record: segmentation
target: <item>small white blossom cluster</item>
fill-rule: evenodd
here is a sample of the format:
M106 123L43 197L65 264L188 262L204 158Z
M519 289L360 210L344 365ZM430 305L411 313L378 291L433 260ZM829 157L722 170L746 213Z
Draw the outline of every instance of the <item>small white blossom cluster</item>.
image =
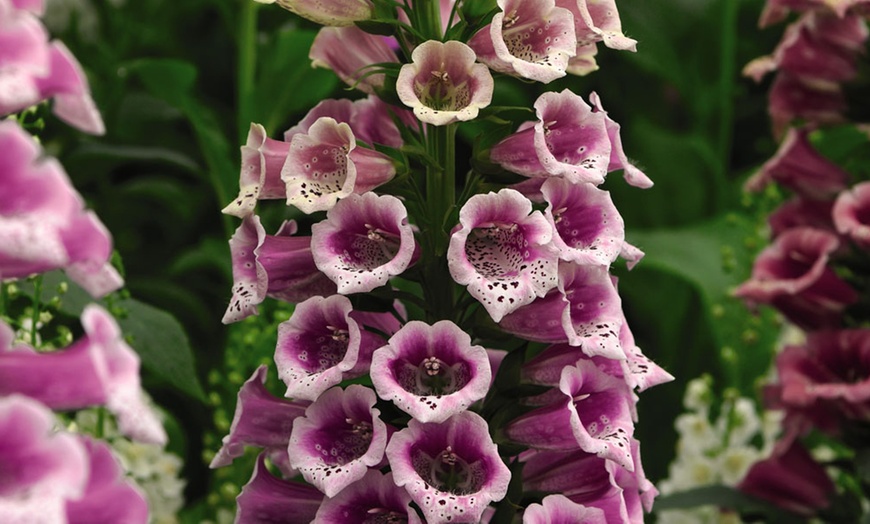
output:
M669 477L659 484L660 492L664 495L680 492L708 485L719 485L734 486L740 482L752 464L769 455L779 428L780 414L766 410L760 417L753 399L726 393L717 416L713 418L714 395L711 389L712 381L708 375L689 381L683 402L686 412L677 417L675 426L679 434L676 459L669 466ZM677 524L736 524L742 522L738 515L713 506L702 506L685 510L669 510L659 512L660 521Z

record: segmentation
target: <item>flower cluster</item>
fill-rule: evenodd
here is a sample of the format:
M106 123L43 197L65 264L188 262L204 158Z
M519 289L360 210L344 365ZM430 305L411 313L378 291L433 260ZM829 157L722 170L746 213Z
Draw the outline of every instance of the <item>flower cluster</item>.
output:
M754 191L775 182L794 195L768 218L774 241L757 256L750 279L734 292L751 304L765 303L774 306L789 322L807 331L805 341L789 345L776 357L777 381L766 388L765 397L770 407L784 410L783 435L770 458L753 466L741 486L744 491L772 501L789 510L809 517L829 505L834 487L823 468L813 460L799 439L814 428L844 441L849 448L864 449L863 437L855 440L853 434L868 423L868 373L866 356L870 333L866 328L866 287L870 199L870 182L860 180L816 150L817 139L833 124L848 124L843 84L856 78L868 36L866 2L830 2L770 0L762 16L762 26L783 20L790 10L798 11L798 19L789 26L773 54L750 62L744 72L757 80L770 70L778 73L771 87L769 108L776 137L784 136L778 151L747 183L747 188Z
M622 170L628 184L643 188L653 184L625 155L617 125L593 92L588 101L568 90L543 94L535 103L536 119L508 130L475 153L503 176L523 183L482 192L484 172L458 170L454 144L458 125L484 117L493 99L495 72L546 83L570 73L592 71L596 42L618 49L634 49L634 41L623 36L613 2L499 0L492 19L470 16L466 3L414 1L386 14L367 1L277 1L279 5L325 26L309 52L315 66L327 67L368 98L322 101L278 141L254 123L242 153L239 196L223 211L243 219L231 242L234 284L224 323L252 316L266 297L297 303L291 317L278 326L274 360L288 400L277 398L266 389L267 368L261 366L242 387L230 430L211 467L226 466L251 445L263 450L252 478L238 498L238 522L481 522L498 512L547 523L568 515L591 522L640 522L657 492L644 475L634 434L637 392L672 379L642 353L628 328L610 266L621 256L631 268L644 254L625 240L624 223L608 192L599 188L609 172ZM285 200L297 222L284 222L275 235L267 235L259 209L270 199ZM392 41L364 32L377 10L374 23L398 27Z

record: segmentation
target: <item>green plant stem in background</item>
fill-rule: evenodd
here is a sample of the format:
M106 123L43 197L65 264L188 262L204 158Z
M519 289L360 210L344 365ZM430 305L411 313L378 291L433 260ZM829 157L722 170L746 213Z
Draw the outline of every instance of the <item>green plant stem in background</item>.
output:
M256 53L257 15L258 3L251 1L242 2L237 39L238 43L237 86L237 123L240 143L244 143L248 132L253 114L254 94L254 84L256 69Z
M39 275L34 278L34 287L33 304L32 321L30 337L30 342L31 346L36 347L37 327L39 321L41 301L41 294L43 279L43 275Z
M417 0L417 4L423 4L421 11L425 17L421 22L421 31L426 38L432 40L441 40L442 36L440 10L440 0Z
M423 233L425 237L423 245L429 247L429 253L425 253L425 285L426 301L430 306L435 320L451 318L453 314L453 287L445 257L450 234L445 228L447 218L452 212L455 206L455 147L456 123L442 126L427 126L427 142L429 154L438 164L428 166L426 174L426 206L429 211L429 219L430 227Z
M717 142L717 154L724 173L730 164L733 126L733 101L735 80L737 73L736 58L739 0L726 0L721 3L721 40L718 83L719 123ZM727 181L722 180L720 184L720 189L725 191ZM722 196L717 195L720 201Z

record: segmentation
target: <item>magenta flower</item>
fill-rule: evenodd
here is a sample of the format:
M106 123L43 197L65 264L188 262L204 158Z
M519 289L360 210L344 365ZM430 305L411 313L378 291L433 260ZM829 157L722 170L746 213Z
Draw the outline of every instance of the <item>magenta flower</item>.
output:
M370 0L255 0L262 3L276 3L280 6L310 21L327 26L351 26L356 22L370 19L374 12L374 6Z
M551 245L552 229L539 211L532 212L532 203L514 189L503 189L496 193L473 195L460 210L460 228L452 233L447 255L450 273L457 283L468 286L468 292L482 304L496 323L507 314L545 294L556 285L557 255Z
M856 185L848 191L842 192L837 199L832 210L833 221L838 232L849 237L856 245L864 249L870 249L870 183L864 182Z
M290 145L286 142L269 138L265 129L261 125L252 123L247 138L246 144L241 147L242 162L239 186L239 195L221 212L241 218L253 214L258 200L286 198L285 183L280 179L280 174L288 153Z
M573 16L570 11L555 6L555 0L522 1L518 0L498 0L497 4L501 11L494 15L490 24L473 36L468 43L477 55L478 60L496 71L546 83L566 75L569 58L575 55L577 46L575 37Z
M417 46L412 53L412 63L403 65L398 76L396 90L401 101L412 109L419 120L432 125L443 125L476 118L480 109L490 104L494 86L492 77L485 65L475 63L476 56L473 50L465 44L454 40L445 42L428 41Z
M530 504L523 513L523 524L606 524L605 515L601 509L583 506L572 501L564 495L551 495L544 498L541 504Z
M768 110L771 118L774 136L779 138L794 120L799 119L811 125L829 125L843 122L846 109L845 95L840 84L825 82L812 82L804 80L783 70L777 75L770 89Z
M347 99L333 99L323 100L310 110L300 122L286 131L284 135L284 140L289 143L297 133L308 133L313 124L322 117L329 117L340 123L345 123L349 124L356 138L369 144L382 144L396 149L404 145L400 133L392 117L394 116L411 127L416 121L411 112L387 104L375 96L369 96L352 102Z
M559 387L563 400L541 408L536 409L510 422L505 429L505 434L512 440L537 449L547 449L568 451L578 447L584 451L612 461L629 470L633 470L630 441L634 428L632 417L635 399L624 380L610 375L601 370L591 361L581 360L574 366L563 368Z
M4 152L0 160L0 279L21 278L37 273L63 268L71 279L80 285L94 297L100 297L121 287L124 281L109 262L112 252L111 236L93 212L84 210L84 201L74 188L60 164L54 159L40 159L42 152L32 138L13 121L0 122L0 151Z
M379 419L380 411L374 408L377 397L372 390L360 385L351 385L347 389L333 388L320 395L314 403L306 409L305 415L294 421L288 449L290 464L299 471L307 481L315 486L329 497L333 497L350 484L362 478L368 469L377 465L382 461L387 443L387 426Z
M371 379L379 397L388 400L420 422L443 422L485 396L488 391L492 374L486 350L479 346L472 346L470 337L450 321L440 321L431 326L419 321L411 321L391 337L387 345L375 351L372 358Z
M807 227L819 230L823 230L833 234L837 233L833 217L834 202L830 200L811 200L798 195L788 200L771 212L767 219L771 232L771 238L776 238L787 230L802 227Z
M309 402L291 402L275 397L264 387L268 371L264 365L258 368L240 389L232 423L229 432L222 440L222 445L208 466L213 469L226 466L232 463L234 459L243 455L247 445L263 448L271 460L285 473L292 473L287 455L287 447L290 437L293 421L304 414Z
M297 524L301 522L312 522L324 497L316 488L304 483L283 480L272 475L265 464L265 457L262 453L257 459L251 479L243 488L237 499L237 513L235 523L240 524L261 524L266 522L277 524Z
M423 524L416 512L409 506L411 499L406 491L397 489L391 473L383 474L374 469L369 469L362 479L348 486L334 497L325 499L311 524L343 524L359 522L364 523L392 523Z
M597 54L597 45L594 43L581 44L578 40L578 44L575 56L570 59L566 71L568 73L579 76L584 76L593 72L599 69L595 57Z
M398 59L394 51L388 46L383 37L367 33L354 26L347 27L325 27L319 31L312 44L309 54L313 67L322 67L330 69L345 83L370 95L383 88L386 76L382 73L375 73L372 65L388 63L398 63ZM346 45L351 41L354 45Z
M0 462L3 466L3 480L0 492L0 510L5 522L25 524L33 521L34 516L39 516L42 522L56 523L67 522L65 501L83 496L88 476L88 454L78 439L68 433L55 431L56 421L53 413L37 401L23 396L13 395L0 398Z
M84 309L81 320L86 335L65 349L47 353L39 353L26 346L12 347L13 333L9 327L0 322L0 395L23 394L38 400L53 409L65 410L104 405L116 416L121 433L141 442L164 444L167 438L161 423L144 400L139 377L139 357L126 343L113 317L98 305L92 304Z
M574 17L574 23L578 48L593 43L601 41L609 48L623 50L636 51L636 41L623 35L615 0L556 0L556 5L566 8L571 11Z
M313 297L297 305L291 318L278 326L278 339L275 355L275 360L279 376L287 386L286 397L314 400L327 389L338 384L343 380L360 376L368 372L374 350L385 343L384 339L364 329L352 315L351 301L342 295L332 295L328 297Z
M306 214L331 209L339 199L344 198L352 193L365 193L387 182L395 176L395 169L389 157L372 149L357 148L354 134L349 125L324 116L313 123L307 132L295 134L292 139L285 163L281 171L281 178L286 184L287 204L295 206Z
M589 94L589 100L597 112L602 112L605 116L605 124L611 144L611 151L607 171L623 170L623 177L629 185L641 188L648 188L653 186L653 182L639 169L629 161L623 149L620 134L620 125L614 121L608 116L601 103L600 98L597 93L594 92Z
M497 448L490 437L486 421L473 412L463 411L441 423L422 423L412 419L407 427L393 435L387 447L386 453L396 484L406 489L415 503L422 509L427 522L434 524L453 522L477 522L490 502L500 500L505 496L510 479L510 472L499 456Z
M337 285L338 292L344 294L367 292L387 283L390 277L401 274L411 263L416 247L412 229L408 222L406 209L399 199L388 195L378 196L371 192L360 195L353 194L340 201L328 211L326 220L312 226L311 250L316 266Z
M284 223L276 235L267 235L256 214L245 217L229 242L233 263L233 294L222 321L226 324L238 321L257 313L257 307L267 296L290 302L299 302L316 295L328 295L335 292L335 286L327 277L318 271L311 250L311 237L292 236L296 231L296 224L292 221Z

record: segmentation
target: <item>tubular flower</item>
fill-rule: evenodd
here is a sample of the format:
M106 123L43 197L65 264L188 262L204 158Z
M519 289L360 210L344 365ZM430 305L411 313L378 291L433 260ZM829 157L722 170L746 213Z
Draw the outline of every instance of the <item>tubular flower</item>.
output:
M500 500L505 496L510 479L510 471L498 455L498 451L489 434L487 423L476 413L464 411L440 423L422 423L412 419L407 427L393 435L387 447L386 453L397 485L406 489L415 503L422 509L427 522L434 524L453 522L478 522L490 502Z
M71 279L80 285L94 297L100 297L121 287L124 281L109 262L112 253L111 236L93 212L84 210L84 202L57 161L53 159L38 159L42 153L32 138L13 121L0 122L0 186L0 279L19 278L55 269L63 268Z
M409 506L411 499L405 490L397 490L391 473L384 474L374 469L369 469L363 478L347 487L334 497L325 499L311 524L345 524L352 522L379 524L399 523L414 524L422 524L416 512Z
M314 400L327 389L338 384L343 380L360 376L368 372L373 352L385 342L383 338L368 331L354 318L350 300L342 295L332 295L328 297L313 297L297 305L291 318L279 325L275 360L279 376L287 386L286 397Z
M298 482L286 481L276 477L269 472L265 462L265 454L260 454L255 465L253 474L250 480L243 488L237 499L237 508L236 523L241 524L261 524L265 522L277 524L297 524L301 522L312 522L324 497L322 493L310 485Z
M401 274L410 264L414 256L416 246L405 208L398 198L388 195L378 196L371 192L360 195L353 194L340 201L328 211L326 220L312 226L311 250L317 268L333 281L341 294L368 292L386 283L390 277Z
M589 99L596 111L605 114L605 124L611 145L610 157L607 171L623 170L623 177L629 185L640 188L648 188L653 186L653 182L638 168L629 161L623 149L621 140L620 131L621 126L608 116L601 103L600 98L597 93L594 92L589 95Z
M572 501L564 495L551 495L544 498L541 504L530 504L523 513L523 524L606 524L605 515L601 509L583 506Z
M247 138L246 144L241 147L241 153L242 163L239 184L240 188L239 193L235 200L225 207L221 212L241 218L253 214L258 200L286 198L285 184L280 177L281 170L286 159L290 145L286 142L269 138L264 127L259 124L252 123Z
M556 0L556 5L570 10L574 17L574 23L578 47L601 41L609 48L620 50L636 51L636 41L623 35L615 0Z
M324 116L314 122L306 133L298 133L293 136L284 166L281 171L281 178L286 184L287 204L295 206L306 214L331 209L339 199L344 198L352 193L365 193L387 182L395 176L395 169L389 157L372 149L357 148L354 134L349 125Z
M492 77L485 65L475 63L476 56L473 50L465 44L454 40L444 42L428 41L416 47L412 53L412 63L403 65L398 76L396 88L400 100L407 106L413 109L415 115L420 121L434 125L443 125L476 118L480 109L489 105L491 101L494 85Z
M832 213L835 202L828 200L811 200L797 195L783 203L769 215L767 220L771 231L771 238L775 238L788 230L801 227L808 227L829 232L833 234L837 233Z
M331 69L345 83L368 94L374 94L384 86L385 78L384 73L376 73L372 66L385 63L398 63L398 59L394 51L388 46L383 37L367 33L354 26L347 27L325 27L319 31L312 44L309 54L313 67L321 67ZM353 41L353 45L346 44Z
M495 14L489 26L485 27L471 38L468 45L476 52L478 60L496 71L546 83L564 76L570 58L574 56L577 48L572 14L566 9L555 7L555 0L522 1L518 0L498 0L499 13Z
M479 346L472 346L470 337L450 321L440 321L431 326L419 321L411 321L391 337L387 345L375 351L372 359L371 380L380 398L392 400L397 406L420 422L442 422L484 397L488 391L492 374L486 350Z
M254 0L261 3L275 3L299 16L316 23L328 26L351 26L356 22L370 19L373 15L374 7L370 0Z
M323 393L306 411L304 416L294 421L288 449L291 466L299 470L305 479L323 492L329 497L333 497L350 484L362 478L368 469L377 465L382 461L387 441L387 427L379 418L380 411L374 408L377 397L372 390L360 385L351 385L345 390L334 388Z
M545 294L556 285L557 254L551 246L552 230L539 210L532 212L532 203L514 189L503 189L497 192L472 196L460 210L460 226L451 236L447 256L450 273L457 283L468 286L469 293L483 304L490 316L497 322L507 314Z
M835 202L832 213L834 223L838 232L849 237L856 245L866 250L870 248L870 183L864 182L856 185L849 190L841 193Z
M346 99L333 99L323 100L310 110L302 120L284 133L284 140L289 143L297 133L307 133L313 124L322 117L330 117L340 123L345 123L349 124L356 138L370 144L381 144L395 148L401 147L403 143L400 132L393 120L393 115L401 121L410 125L414 120L413 115L408 111L387 104L375 96L369 96L352 102Z

